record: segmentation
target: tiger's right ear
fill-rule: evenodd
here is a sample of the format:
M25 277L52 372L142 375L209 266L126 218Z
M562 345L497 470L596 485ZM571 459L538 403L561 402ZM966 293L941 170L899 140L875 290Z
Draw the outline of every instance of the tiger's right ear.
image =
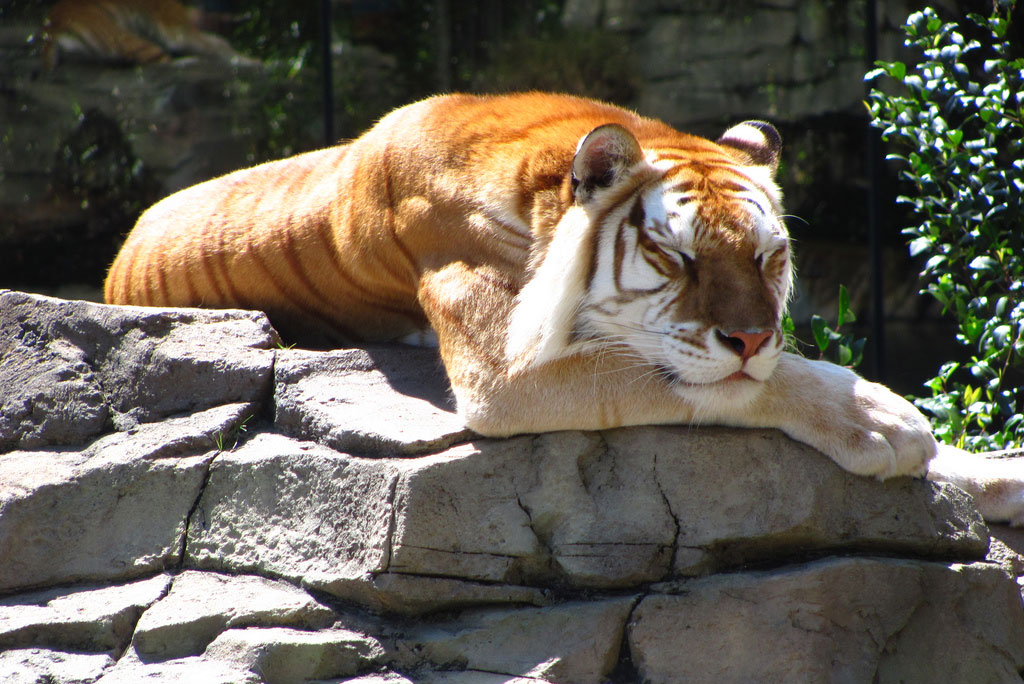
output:
M621 125L615 124L605 124L594 129L580 140L572 165L571 180L573 193L577 203L581 205L589 201L595 190L612 185L631 167L643 159L643 153L639 143L633 134Z
M737 152L751 165L765 167L773 177L777 170L781 154L782 142L780 135L775 127L766 122L753 120L741 123L728 129L716 142Z

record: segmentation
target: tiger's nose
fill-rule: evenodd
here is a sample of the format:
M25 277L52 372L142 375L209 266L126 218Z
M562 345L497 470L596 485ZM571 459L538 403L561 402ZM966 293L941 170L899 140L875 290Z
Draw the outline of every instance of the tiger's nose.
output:
M745 361L758 353L772 337L773 333L769 330L736 330L728 333L718 332L719 339L728 348L732 350Z

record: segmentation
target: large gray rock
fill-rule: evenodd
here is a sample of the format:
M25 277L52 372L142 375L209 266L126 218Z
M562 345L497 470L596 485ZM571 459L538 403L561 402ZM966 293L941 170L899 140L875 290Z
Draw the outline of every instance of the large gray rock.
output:
M606 681L618 664L626 621L637 597L629 596L598 601L575 601L544 608L481 610L461 614L454 620L413 630L397 640L397 661L407 667L456 665L468 670L531 678L543 681L572 682L576 684L600 684Z
M132 645L138 655L146 661L169 660L202 653L211 642L226 630L249 627L292 626L308 630L324 629L334 622L336 614L304 591L286 583L255 576L233 576L185 571L175 578L168 594L144 612L135 628Z
M658 587L638 605L629 627L629 649L642 680L653 684L690 683L819 681L859 683L942 682L969 684L979 682L1017 682L1024 657L1024 616L1020 608L1020 595L998 567L986 564L952 565L887 559L843 558L760 573L727 574Z
M394 490L399 473L395 463L387 460L369 460L348 456L309 442L298 442L277 434L259 434L236 450L217 457L191 519L185 561L191 567L232 572L246 572L286 578L327 590L333 583L357 580L387 569L389 549L388 538L393 516Z
M284 628L231 629L221 635L206 649L205 659L232 663L256 674L267 684L301 684L310 680L336 678L355 675L377 664L384 657L384 650L376 639L344 629L327 629L315 632Z
M115 659L106 653L74 653L47 649L31 648L0 651L0 680L8 684L91 684L99 678L105 669L114 664Z
M111 429L127 430L141 422L149 422L229 403L252 402L265 397L269 389L276 336L264 315L255 312L149 309L107 306L0 290L0 452L14 448L33 449L46 445L82 445Z
M293 350L280 350L275 367L275 428L286 434L312 440L343 452L377 455L398 455L436 452L458 441L464 441L472 435L455 413L440 358L435 350L409 348L397 353L393 347L316 352ZM379 405L366 399L383 393L390 397L387 411L381 411Z
M190 526L186 560L192 567L240 572L270 573L377 608L393 600L377 592L387 576L398 591L398 577L450 578L452 589L466 582L508 585L622 587L735 566L761 559L853 550L887 552L898 548L919 557L982 559L988 534L966 496L954 488L906 479L883 484L846 473L827 459L773 431L732 431L723 429L633 428L594 434L570 432L505 440L480 440L425 457L384 461L346 456L320 446L265 433L217 459Z
M48 647L60 650L90 652L121 651L127 646L136 622L144 610L159 599L170 585L171 576L159 575L152 578L128 584L103 587L82 587L44 590L0 599L0 649L36 647Z
M850 475L821 455L775 431L679 427L640 427L592 433L571 431L501 440L475 438L455 422L433 352L386 349L321 353L272 349L274 335L260 315L103 307L7 293L0 323L15 334L4 346L4 410L30 398L40 420L4 413L8 453L0 455L0 584L0 639L0 674L72 682L198 681L229 684L345 681L418 683L672 681L685 671L688 681L881 681L969 681L968 671L999 681L1024 667L1024 616L1018 587L1002 565L983 563L989 535L966 495L954 488L906 478L882 483ZM993 556L1006 566L1024 568L1008 535ZM103 580L108 586L28 593L30 588ZM54 381L31 383L32 358ZM128 372L140 375L139 388L122 387ZM65 418L49 413L67 402Z
M250 671L243 665L227 661L200 657L179 659L149 663L142 662L133 651L129 651L126 655L122 656L114 666L106 670L100 678L96 680L96 684L138 684L142 682L149 684L180 684L192 682L206 684L266 684L257 674Z
M641 427L592 434L567 432L510 440L480 440L431 457L403 462L405 471L396 496L397 513L390 568L394 572L464 576L487 581L557 582L586 587L633 586L679 574L696 574L773 556L784 557L843 550L906 550L920 556L982 558L987 544L987 531L966 497L956 489L908 479L880 483L848 474L824 457L774 431Z
M255 411L251 404L232 404L102 437L79 453L62 450L18 451L0 455L0 587L0 591L86 580L123 579L165 569L177 564L182 554L187 516L201 490L218 442Z

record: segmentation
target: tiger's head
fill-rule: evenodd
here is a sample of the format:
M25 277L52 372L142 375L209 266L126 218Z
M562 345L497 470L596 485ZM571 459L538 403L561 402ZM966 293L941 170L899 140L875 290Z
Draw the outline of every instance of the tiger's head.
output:
M542 254L535 256L531 276L519 294L509 329L506 351L513 371L576 353L612 347L633 357L670 382L683 397L698 401L746 402L773 372L784 345L781 321L792 283L788 235L781 217L781 196L773 178L778 165L781 140L776 130L765 122L747 122L731 128L716 142L686 136L686 146L644 149L631 132L615 123L601 126L580 140L572 166L573 206L567 210Z

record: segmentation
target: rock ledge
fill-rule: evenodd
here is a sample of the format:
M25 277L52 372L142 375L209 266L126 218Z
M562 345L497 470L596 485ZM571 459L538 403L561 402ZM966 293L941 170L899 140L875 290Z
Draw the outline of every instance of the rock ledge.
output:
M466 430L452 413L441 367L433 351L386 348L313 352L281 348L265 316L256 312L118 308L0 290L0 680L14 682L363 682L480 682L1019 681L1024 664L1024 611L1018 586L1007 569L1017 556L998 544L1002 564L986 560L990 536L967 495L953 487L906 479L881 483L849 475L812 449L771 431L654 426L483 440Z

